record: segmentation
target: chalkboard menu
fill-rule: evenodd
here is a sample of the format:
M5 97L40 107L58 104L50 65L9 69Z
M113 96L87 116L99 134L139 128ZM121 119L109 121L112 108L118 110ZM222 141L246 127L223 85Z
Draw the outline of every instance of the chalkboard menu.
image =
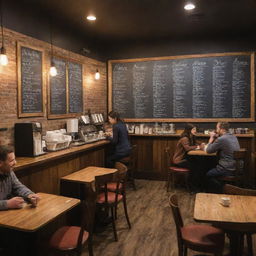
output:
M50 103L48 107L48 118L60 118L73 117L77 114L83 112L83 67L81 63L77 63L60 57L54 57L53 62L57 70L57 75L53 77L50 76L49 87L49 95L48 95Z
M72 62L68 62L68 75L69 95L69 113L82 113L83 111L83 95L82 78L83 80L82 73L82 64Z
M109 61L109 107L119 112L126 121L194 121L203 122L224 120L227 121L246 122L255 120L254 107L254 53L226 53L224 54L192 55L141 59L119 60L113 60Z
M44 99L43 76L43 52L41 49L28 47L19 43L17 46L18 58L18 109L19 117L40 116L44 116L44 105L43 103Z

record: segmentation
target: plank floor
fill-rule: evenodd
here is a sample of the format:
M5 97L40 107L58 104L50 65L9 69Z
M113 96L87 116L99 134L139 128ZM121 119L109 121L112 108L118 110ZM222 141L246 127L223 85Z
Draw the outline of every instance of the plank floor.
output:
M130 219L132 226L131 230L128 229L127 223L124 214L122 204L119 205L118 214L118 219L116 222L119 242L114 242L112 227L110 224L103 233L94 234L94 256L102 256L100 255L108 256L178 256L176 233L174 222L172 216L171 210L168 203L168 198L174 191L166 193L165 182L161 181L136 180L137 190L135 191L128 189L127 194L128 210ZM179 189L174 192L178 193L180 206L183 218L185 224L193 222L193 212L195 196L188 194L184 189ZM188 252L188 256L199 254L190 250ZM85 248L82 256L88 256L87 248ZM226 242L225 254L228 253L228 239ZM254 236L254 245L256 240Z

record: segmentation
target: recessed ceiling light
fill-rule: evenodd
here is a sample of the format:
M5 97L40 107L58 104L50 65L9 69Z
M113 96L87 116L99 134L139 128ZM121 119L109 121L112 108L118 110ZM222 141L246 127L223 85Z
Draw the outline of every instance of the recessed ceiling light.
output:
M196 7L195 6L193 3L189 2L185 4L184 9L187 10L192 10Z
M93 15L89 15L88 17L87 15L87 20L91 21L95 21L96 19L97 18Z

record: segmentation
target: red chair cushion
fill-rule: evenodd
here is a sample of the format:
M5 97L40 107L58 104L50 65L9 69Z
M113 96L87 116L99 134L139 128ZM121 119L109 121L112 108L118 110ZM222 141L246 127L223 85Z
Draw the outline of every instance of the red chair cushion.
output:
M170 166L169 169L170 171L175 172L185 172L183 173L187 172L190 172L190 170L186 168L177 167L173 166Z
M181 230L182 237L184 241L194 245L210 249L214 249L219 248L224 246L224 232L220 229L213 227L209 225L189 225L182 227Z
M50 246L53 248L60 250L69 250L73 249L77 247L77 242L81 227L75 226L64 226L60 228L52 235L50 242ZM82 244L86 242L89 236L89 233L86 231L85 230L83 236L82 240Z
M108 183L107 185L107 189L111 191L115 191L117 186L117 183ZM122 189L123 185L122 183L119 183L119 190Z
M108 203L114 203L115 201L116 194L113 192L109 192L107 193L108 197ZM97 203L106 203L105 199L105 195L106 194L102 193L98 195L97 199ZM118 203L121 199L122 201L123 196L120 194L118 194L117 199Z

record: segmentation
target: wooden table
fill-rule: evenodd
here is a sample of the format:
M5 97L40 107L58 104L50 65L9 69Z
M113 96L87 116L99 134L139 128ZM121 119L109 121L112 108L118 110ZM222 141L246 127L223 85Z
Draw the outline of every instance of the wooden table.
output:
M231 247L231 256L236 255L241 256L242 254L239 247L240 232L256 231L256 214L255 209L256 201L256 197L252 196L228 195L218 194L214 194L198 193L196 197L194 209L194 218L196 221L214 223L214 224L232 232L232 237L233 241ZM225 207L220 204L221 196L230 197L231 203L229 207Z
M186 154L193 156L216 156L216 153L208 153L202 150L192 150L190 151Z
M72 198L55 195L43 193L38 193L41 199L36 207L31 207L31 204L24 203L24 207L20 209L12 209L4 211L0 211L0 226L12 229L28 232L33 232L37 230L51 221L80 203L80 200Z
M111 173L116 173L117 171L117 169L109 168L105 168L93 166L90 166L66 176L62 177L61 180L64 181L74 182L78 183L87 184L92 184L95 180L95 176L98 176Z

